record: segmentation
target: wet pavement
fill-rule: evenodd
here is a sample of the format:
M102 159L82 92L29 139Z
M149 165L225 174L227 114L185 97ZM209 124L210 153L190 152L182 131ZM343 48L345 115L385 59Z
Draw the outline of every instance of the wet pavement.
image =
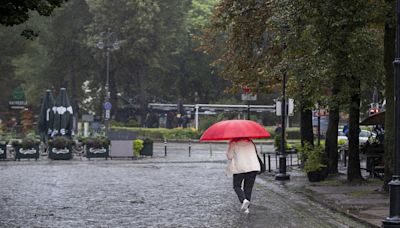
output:
M274 181L268 176L258 176L254 190L250 214L246 215L239 211L240 204L232 188L232 179L225 174L225 144L213 144L211 153L209 144L193 144L189 158L187 144L172 143L168 145L168 156L164 157L164 148L162 143L157 143L154 148L155 154L153 158L145 158L137 160L112 160L94 159L90 161L77 157L69 161L52 161L42 158L38 161L30 160L0 162L1 183L0 194L0 208L1 214L0 227L364 227L364 225L345 216L325 208L296 192L287 191L284 185Z

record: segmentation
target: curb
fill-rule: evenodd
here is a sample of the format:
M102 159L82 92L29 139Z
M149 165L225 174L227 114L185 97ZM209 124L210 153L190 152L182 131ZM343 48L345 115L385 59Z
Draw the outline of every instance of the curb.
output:
M339 207L339 205L337 205L330 200L324 197L325 201L316 199L315 194L318 194L319 196L321 195L317 193L303 187L301 192L298 192L302 194L310 200L334 211L351 218L356 220L361 223L362 223L370 227L378 228L381 226L377 226L365 220L352 213L348 213Z
M318 193L306 188L305 186L301 186L297 189L294 189L290 187L285 188L285 191L288 191L294 194L300 194L302 195L311 201L320 205L333 211L341 214L349 218L356 220L356 221L365 225L368 227L371 227L376 228L381 227L367 221L359 217L355 214L351 213L349 213L344 210L338 205L333 201L329 199ZM269 181L270 183L279 188L280 186L277 181ZM271 175L265 175L265 178L271 178Z

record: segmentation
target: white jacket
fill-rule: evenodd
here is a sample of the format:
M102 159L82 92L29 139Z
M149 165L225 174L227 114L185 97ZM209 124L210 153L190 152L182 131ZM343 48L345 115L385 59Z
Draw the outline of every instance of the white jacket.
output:
M228 163L227 171L232 174L245 173L253 171L260 171L260 164L257 157L255 146L252 141L246 140L242 140L238 141L230 141L227 153Z

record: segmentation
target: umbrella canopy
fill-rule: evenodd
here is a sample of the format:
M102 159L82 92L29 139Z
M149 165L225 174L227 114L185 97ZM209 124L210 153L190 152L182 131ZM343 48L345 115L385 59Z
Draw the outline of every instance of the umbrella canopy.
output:
M385 111L383 111L378 113L377 113L370 116L366 118L360 122L360 125L384 125L385 123Z
M52 109L54 116L54 121L53 126L52 137L60 135L70 137L72 132L73 110L68 98L67 93L65 88L60 88L60 92Z
M53 116L52 108L54 104L54 99L51 90L46 90L46 94L42 100L38 123L38 129L41 139L43 142L47 142L47 141L49 137L52 132L54 115Z
M244 138L244 137L253 139L258 138L266 138L270 137L269 132L262 126L256 122L248 120L226 120L214 124L205 131L199 141L229 140L235 138Z

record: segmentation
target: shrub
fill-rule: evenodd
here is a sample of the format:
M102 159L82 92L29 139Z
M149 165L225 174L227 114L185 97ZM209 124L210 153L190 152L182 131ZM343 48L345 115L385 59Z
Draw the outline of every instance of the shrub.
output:
M49 141L49 145L57 149L61 149L68 148L73 145L73 141L68 138L62 136L58 136L50 140Z
M274 139L274 146L276 151L281 151L281 137L282 139L281 135L276 135ZM285 146L285 150L289 150L293 147L291 145L287 143L287 142L286 140Z
M153 143L153 140L149 138L144 138L143 141L144 144L151 143Z
M19 146L24 150L33 148L39 145L40 143L40 141L36 139L30 138L25 138L21 141L16 141L16 140L12 142L12 144L14 147Z
M300 128L296 127L289 127L291 128L286 128L286 131L287 139L301 139ZM274 138L278 135L275 132L276 127L274 126L269 126L265 127L268 132L269 132L271 136L270 138Z
M147 138L163 140L164 139L199 139L202 134L202 132L197 131L193 128L176 128L172 129L158 128L139 128L117 127L113 127L114 130L125 130L136 131L139 138Z
M82 140L83 143L89 147L97 149L106 148L110 145L110 141L107 137L103 136L99 136L95 137L91 137L85 138Z
M347 140L343 139L339 139L338 141L338 145L341 146L342 146L347 144Z
M319 146L315 146L314 148L310 145L309 145L302 148L302 153L304 164L304 170L306 173L314 171L319 171L323 169L324 167L328 167L323 163L325 163L323 157L323 148Z
M133 146L134 150L133 152L136 157L139 157L140 155L140 151L143 149L144 145L144 141L141 139L137 139L133 141Z

